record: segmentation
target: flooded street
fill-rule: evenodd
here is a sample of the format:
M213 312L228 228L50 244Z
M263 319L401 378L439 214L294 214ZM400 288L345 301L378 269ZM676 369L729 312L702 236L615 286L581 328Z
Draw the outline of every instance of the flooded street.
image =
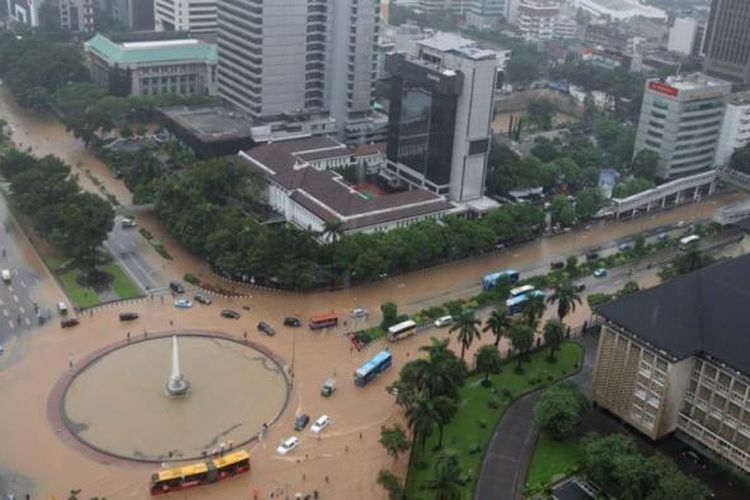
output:
M398 343L377 342L361 352L354 350L344 334L380 322L379 304L392 300L406 313L478 292L481 276L491 271L511 267L526 275L548 269L550 261L583 254L590 248L615 244L633 234L670 225L678 221L710 218L718 207L746 198L746 194L732 193L625 222L598 222L587 229L539 239L508 250L340 291L303 294L271 291L229 284L211 275L205 263L178 246L150 213L138 213L138 222L163 243L174 260L165 260L152 252L146 259L162 278L182 280L187 271L248 295L243 298L212 296L214 304L185 310L176 309L169 295L102 307L80 317L81 325L63 331L56 320L34 330L18 362L0 372L0 444L0 472L17 498L28 492L37 498L63 498L71 488L83 488L83 498L97 495L115 499L148 499L148 480L158 465L142 465L83 452L63 439L66 430L50 417L50 392L69 367L106 346L125 340L129 332L135 335L179 329L201 329L224 332L239 340L247 337L273 352L294 375L288 406L263 439L251 447L251 474L178 494L179 498L244 499L293 498L295 493L311 494L318 490L322 499L386 499L385 491L374 484L379 470L386 467L404 477L408 457L389 458L378 441L381 426L404 421L385 387L396 379L400 367L415 355L430 336L447 336L447 329L429 331ZM138 400L119 395L129 386L162 384L168 373L168 362L156 342L143 342L143 350L123 351L119 361L91 367L93 376L81 382L68 409L74 420L84 424L87 418L116 423L118 418L135 421L151 410L160 422L140 420L140 428L98 429L92 426L85 432L110 441L106 446L152 449L149 453L161 454L167 445L167 431L159 432L170 418L166 409L158 410L163 394L156 391ZM219 356L211 346L185 347L184 371L190 376L191 365L198 371L200 379L228 385L216 393L196 389L196 397L217 398L201 402L199 412L177 430L193 448L216 434L213 421L224 427L237 418L218 414L236 404L250 428L267 419L275 401L260 401L254 390L264 385L263 394L278 394L277 383L240 356L230 359ZM0 88L0 115L14 127L14 140L38 154L57 154L72 165L85 189L101 192L86 173L87 168L123 205L129 205L131 197L122 183L55 119L29 116L13 103L5 88ZM351 373L385 346L394 353L393 367L365 387L354 387ZM338 328L315 332L283 326L283 317L293 315L305 321L311 314L336 311L341 320ZM319 436L293 432L294 417L298 414L329 415L333 423ZM274 452L280 441L296 434L301 446L290 456L280 457ZM329 377L337 378L337 390L331 398L320 397L320 385ZM279 332L273 337L262 336L255 327L260 319L268 322ZM569 323L575 325L589 318L588 308L580 305ZM138 312L139 319L127 325L118 321L118 312ZM372 313L365 319L349 318L350 309L364 306ZM241 312L240 320L228 320L219 315L224 307ZM45 295L51 300L58 292L51 281ZM645 283L655 282L655 269L642 277ZM30 263L36 259L28 246L23 251ZM482 343L492 342L492 335L482 334ZM196 289L187 285L188 299ZM46 273L36 260L38 274ZM501 350L507 352L507 341L503 340ZM476 344L466 357L471 361Z

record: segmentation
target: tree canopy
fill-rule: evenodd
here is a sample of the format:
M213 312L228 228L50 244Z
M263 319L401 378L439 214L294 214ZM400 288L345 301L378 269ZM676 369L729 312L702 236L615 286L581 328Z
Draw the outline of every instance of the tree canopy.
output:
M573 435L587 407L586 399L580 392L577 386L570 382L561 382L550 387L543 392L536 404L534 410L535 422L542 429L550 433L553 438L560 440Z

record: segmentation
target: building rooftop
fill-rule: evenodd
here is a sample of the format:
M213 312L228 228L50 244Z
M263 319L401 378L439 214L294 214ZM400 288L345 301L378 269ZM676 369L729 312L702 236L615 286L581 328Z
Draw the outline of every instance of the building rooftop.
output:
M707 267L692 273L675 278L665 283L603 305L597 308L597 313L621 328L675 359L680 359L699 354L706 355L750 376L750 307L750 254L733 259Z
M731 84L723 80L705 75L701 73L693 73L685 75L668 76L664 81L664 83L680 90L689 90L717 86L726 86Z
M463 37L459 34L447 32L437 32L434 36L417 41L420 46L437 51L444 52L452 52L459 53L470 59L483 59L497 56L495 51L479 48L476 41Z
M740 92L734 93L729 95L728 100L728 104L737 105L750 105L750 91Z
M326 137L310 137L299 139L268 143L239 154L248 161L267 178L289 192L291 199L325 221L341 220L345 231L450 209L452 205L439 196L426 190L418 189L369 198L347 183L336 173L311 167L309 162L345 156L366 156L378 152L383 146L370 145L351 148Z
M252 122L242 113L230 106L213 105L196 107L178 106L159 109L162 114L204 142L208 142L247 138L251 137Z
M190 38L161 40L132 40L125 42L116 42L101 34L97 34L84 44L87 51L93 52L110 63L122 65L140 63L154 63L185 60L204 60L216 62L218 58L216 46L197 39Z

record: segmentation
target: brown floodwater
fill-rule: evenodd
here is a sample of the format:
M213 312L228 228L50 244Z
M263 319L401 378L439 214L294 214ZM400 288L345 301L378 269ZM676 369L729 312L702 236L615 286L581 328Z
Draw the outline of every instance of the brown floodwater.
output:
M172 339L168 337L134 343L107 353L82 370L72 381L64 397L64 418L69 429L82 441L99 450L121 457L139 460L161 461L194 458L219 446L221 442L246 443L261 431L263 423L272 423L284 409L288 394L286 379L280 367L271 359L248 345L220 338L196 336L179 336L179 345L181 371L190 383L190 391L185 397L175 398L166 395L165 385L170 373Z

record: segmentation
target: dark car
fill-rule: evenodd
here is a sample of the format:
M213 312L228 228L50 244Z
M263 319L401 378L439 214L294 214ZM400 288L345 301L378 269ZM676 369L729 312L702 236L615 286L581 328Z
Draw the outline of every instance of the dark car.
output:
M240 314L236 311L229 309L225 309L220 312L221 316L226 318L233 319L238 319L240 318Z
M76 326L79 324L79 320L75 318L69 318L61 320L61 327L64 328L68 328Z
M586 288L586 285L582 283L578 283L574 285L575 291L581 293L579 292L583 292Z
M175 293L180 294L184 293L184 288L182 284L176 281L170 281L169 286L170 290Z
M599 258L599 256L598 252L594 251L589 251L591 252L586 253L586 259L587 261L591 261L595 260Z
M295 317L286 317L284 320L283 324L286 326L293 327L301 327L302 323L300 319Z
M275 331L275 330L271 325L264 321L260 321L257 326L257 329L265 334L269 336L274 336L276 332Z
M682 453L684 457L685 457L691 461L695 464L705 468L706 463L704 457L697 452L693 449L689 448L685 448Z
M553 270L557 270L562 269L565 267L565 263L561 261L552 261L550 264L550 268Z
M295 431L302 431L308 424L310 419L309 415L305 414L300 414L302 415L297 416L295 420L294 427Z
M119 314L119 320L122 321L131 321L137 319L139 317L138 313L132 312L124 312Z
M199 303L206 305L208 305L212 304L212 300L208 297L202 294L198 293L197 292L194 296L194 300Z

